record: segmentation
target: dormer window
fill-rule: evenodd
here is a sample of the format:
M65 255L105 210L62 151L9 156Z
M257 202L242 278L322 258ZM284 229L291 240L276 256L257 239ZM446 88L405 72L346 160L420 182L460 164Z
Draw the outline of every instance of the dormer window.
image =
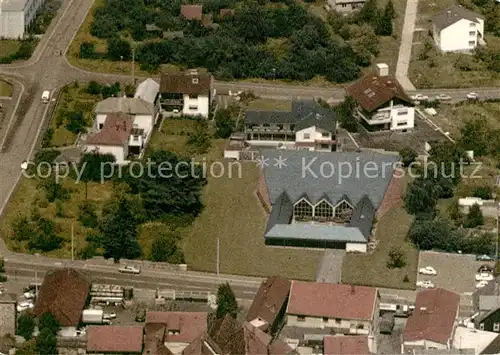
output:
M346 223L350 221L351 216L353 212L353 208L346 200L342 200L340 203L335 206L335 219L342 223Z
M193 84L198 84L199 83L199 79L197 78L193 78L192 81Z
M309 221L312 219L313 215L313 206L304 198L300 200L294 205L294 219L298 221Z

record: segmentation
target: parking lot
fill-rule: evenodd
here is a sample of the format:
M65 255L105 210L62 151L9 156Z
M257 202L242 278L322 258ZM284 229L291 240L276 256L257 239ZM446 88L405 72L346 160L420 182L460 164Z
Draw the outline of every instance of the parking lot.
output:
M418 275L418 280L429 280L434 283L435 287L441 287L462 294L470 294L474 292L476 283L475 276L477 271L480 266L488 263L476 261L474 255L467 255L444 253L438 252L427 251L420 252L419 261L419 269L428 266L432 266L437 272L437 276Z

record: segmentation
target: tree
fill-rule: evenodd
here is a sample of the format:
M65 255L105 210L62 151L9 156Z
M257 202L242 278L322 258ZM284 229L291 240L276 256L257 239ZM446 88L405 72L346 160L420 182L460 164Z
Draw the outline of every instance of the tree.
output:
M449 221L438 218L434 220L417 220L413 223L408 236L411 241L421 250L441 249L441 250L450 252L458 250L459 243L458 236Z
M180 239L180 235L176 233L170 232L166 232L161 235L157 236L152 245L150 259L157 262L167 262L177 264L184 263L184 256L182 251L178 245Z
M415 162L418 156L418 153L413 149L409 147L403 147L399 153L401 157L401 159L403 166L408 167L411 163Z
M28 248L31 250L40 250L46 252L56 249L60 248L61 244L63 240L56 232L56 226L54 222L45 218L41 217L36 221L36 233L28 242Z
M393 19L391 15L391 14L384 12L381 17L377 19L375 31L377 35L382 36L391 36L393 31L393 25L392 23Z
M11 225L13 233L13 239L17 241L26 241L31 239L36 235L36 231L33 225L29 219L26 215L22 215L17 217L12 223Z
M396 14L393 2L394 1L390 0L386 3L384 10L384 13L388 14L392 19L394 19L396 18Z
M430 153L430 160L434 163L437 168L435 172L439 178L450 178L456 186L461 178L461 169L463 164L468 162L469 160L464 150L456 144L447 141L445 142L432 142Z
M71 111L73 112L68 112L66 118L66 129L71 132L77 135L86 131L85 127L86 125L83 113L80 111Z
M97 208L95 204L87 200L84 200L79 206L79 210L78 221L85 227L90 228L94 228L98 226L98 218L96 212L95 213L96 209Z
M404 253L401 249L397 248L392 248L389 252L389 260L387 264L388 268L392 269L395 268L401 268L405 266L406 264L406 258Z
M48 202L54 202L55 200L59 200L64 201L68 200L70 196L70 192L67 188L63 187L61 183L57 182L54 177L50 176L50 177L41 182L41 186L45 191Z
M35 319L31 313L25 312L20 315L18 319L18 323L16 331L16 335L18 335L22 336L25 340L29 340L32 338L35 327Z
M139 256L141 252L137 239L137 233L138 221L134 213L133 200L122 195L108 204L103 211L103 217L100 224L100 228L102 232L102 245L104 249L106 258L113 258L116 263L123 258L133 259Z
M430 58L431 54L434 50L434 48L433 44L430 39L426 39L424 42L424 45L418 57L419 60L424 61Z
M3 258L0 258L0 282L3 282L7 281L7 276L5 275L4 260Z
M441 192L440 187L432 180L419 177L411 182L408 186L404 199L404 205L407 212L415 215L421 213L430 213L434 211L439 196Z
M112 154L87 153L82 156L79 164L78 171L80 175L77 178L84 182L85 186L85 200L88 196L88 188L87 186L89 182L103 182L108 179L113 175L115 158Z
M51 355L57 355L57 339L55 334L50 331L50 329L41 329L39 334L36 339L36 346L38 354Z
M351 132L357 132L357 128L358 124L354 116L354 111L357 105L356 100L350 96L346 96L343 102L338 105L334 108L341 126L343 128Z
M36 339L31 339L31 340L24 342L21 346L16 348L16 355L37 355L41 353L37 353L37 345Z
M87 92L91 95L100 95L102 91L102 85L98 83L95 81L90 81L87 87Z
M96 55L95 50L95 44L91 42L83 42L80 46L80 58L87 59L95 59Z
M489 150L490 144L489 137L489 133L491 130L485 118L474 118L466 121L461 129L461 133L460 138L458 143L463 150L473 150L475 156L483 156L487 154Z
M202 119L198 119L195 126L195 131L189 137L187 143L194 151L199 154L203 154L207 152L211 145L210 135L208 133L208 126L206 120Z
M223 319L226 315L230 315L231 317L236 318L238 310L238 306L235 295L229 283L226 283L219 285L217 295L217 302L216 319Z
M129 42L118 37L113 36L107 40L108 50L107 54L108 58L114 61L129 60L131 56L131 46Z
M360 22L362 22L370 24L375 24L379 16L379 10L377 6L376 0L367 0L359 12L357 17Z
M227 109L219 109L215 115L216 135L220 138L226 138L230 137L233 132L234 128L234 122L231 116L231 110Z
M48 312L44 313L38 320L38 326L40 331L45 330L47 330L54 335L58 333L61 328L59 323L58 321L52 313Z
M472 195L474 196L472 197L477 197L482 199L484 200L488 200L492 198L493 190L491 186L479 186L474 189Z
M464 227L467 228L474 228L480 225L484 225L484 219L480 206L477 204L473 204L469 209L469 211L465 219L464 223Z
M454 222L455 220L456 225L461 225L463 221L464 216L460 208L460 206L457 199L454 199L452 203L449 206L447 211L450 217Z

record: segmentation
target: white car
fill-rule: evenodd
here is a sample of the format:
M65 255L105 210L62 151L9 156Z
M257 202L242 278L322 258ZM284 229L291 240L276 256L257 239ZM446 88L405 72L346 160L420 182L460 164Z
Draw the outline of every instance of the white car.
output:
M34 308L34 304L31 302L20 302L17 307L17 311L20 312L25 311L25 310Z
M125 266L121 268L118 271L122 273L139 274L140 272L141 271L137 268L132 266Z
M116 313L108 313L110 314L105 314L103 315L103 319L115 319L116 317Z
M482 272L480 273L475 275L476 282L477 281L490 281L494 279L494 277L492 273L486 272Z
M422 94L416 94L411 97L412 100L417 101L427 101L429 99L428 96L426 96Z
M423 281L418 281L416 284L417 287L429 289L427 288L434 288L435 286L431 281L425 280Z
M25 298L29 300L34 299L36 295L35 296L35 292L31 291L28 291L23 294Z
M429 275L437 275L437 271L431 266L426 266L428 267L420 268L419 272L420 274Z
M470 100L477 100L479 99L479 95L477 93L473 92L466 94L466 98Z
M440 94L436 96L436 100L443 101L448 101L452 99L453 98L449 95L445 94Z
M488 283L488 281L483 280L479 282L476 285L476 287L477 289L485 287Z

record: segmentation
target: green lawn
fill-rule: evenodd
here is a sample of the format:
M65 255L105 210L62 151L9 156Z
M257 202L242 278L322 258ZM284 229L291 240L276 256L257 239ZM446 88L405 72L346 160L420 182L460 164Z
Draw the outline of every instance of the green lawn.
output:
M13 88L12 85L4 81L0 80L0 97L11 97L13 92Z
M102 99L100 96L89 95L86 91L86 85L80 85L78 88L73 85L69 85L61 92L61 96L55 109L54 114L51 120L51 127L54 133L50 145L52 147L59 147L68 146L74 144L76 139L76 135L68 130L66 128L64 122L64 113L70 111L79 111L84 113L85 121L88 126L92 125L93 117L93 111L95 104Z
M0 58L3 57L7 57L17 52L21 44L21 42L17 40L0 40Z

